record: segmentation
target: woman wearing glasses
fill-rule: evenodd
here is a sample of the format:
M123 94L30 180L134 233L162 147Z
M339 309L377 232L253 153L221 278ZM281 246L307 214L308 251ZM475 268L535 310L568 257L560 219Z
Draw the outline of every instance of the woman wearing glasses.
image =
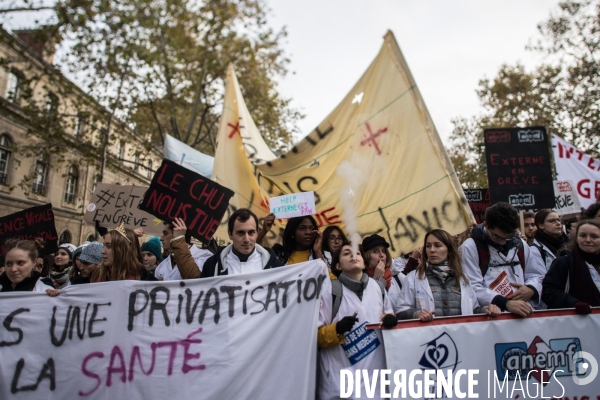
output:
M328 227L324 230L323 235L322 250L323 256L329 268L331 268L332 256L336 251L342 247L342 243L347 241L346 237L338 226L333 225Z
M561 220L557 213L552 210L546 209L542 209L536 213L534 221L537 228L534 241L532 245L536 247L539 251L542 259L545 263L546 271L550 268L550 266L561 250L566 249L566 244L570 238L563 233L562 228Z
M550 309L573 308L580 314L588 314L592 312L590 306L600 306L600 221L592 219L580 221L576 229L575 240L570 247L570 251L559 257L553 263L543 281L542 299Z

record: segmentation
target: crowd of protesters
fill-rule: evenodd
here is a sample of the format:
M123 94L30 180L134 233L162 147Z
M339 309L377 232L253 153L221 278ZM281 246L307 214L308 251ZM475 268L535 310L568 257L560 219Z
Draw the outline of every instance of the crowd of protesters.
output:
M204 249L192 244L185 222L181 219L165 222L162 236L139 244L143 232L130 230L121 226L108 230L97 226L104 242L86 242L78 247L69 243L62 243L53 257L37 257L44 245L43 241L7 240L4 270L0 277L0 292L23 291L45 292L50 296L58 296L66 286L121 280L182 280L253 272L321 259L329 269L329 284L323 286L318 328L319 365L318 398L338 398L340 370L351 366L342 348L347 333L366 323L377 323L386 328L395 327L399 320L415 319L427 323L436 317L483 314L490 319L506 311L521 317L529 317L534 310L565 308L574 308L578 314L590 314L592 307L600 306L600 203L594 204L577 219L563 221L555 211L546 209L522 214L522 225L518 211L507 203L497 203L487 209L483 223L455 236L436 228L426 234L422 246L401 257L392 258L387 241L376 233L364 238L360 244L351 245L340 226L328 226L322 233L312 216L292 218L287 221L282 242L269 247L260 245L273 225L274 215L267 216L261 228L257 216L248 209L240 209L233 213L228 222L229 246L219 246L213 241ZM385 368L383 346L351 367L369 370Z

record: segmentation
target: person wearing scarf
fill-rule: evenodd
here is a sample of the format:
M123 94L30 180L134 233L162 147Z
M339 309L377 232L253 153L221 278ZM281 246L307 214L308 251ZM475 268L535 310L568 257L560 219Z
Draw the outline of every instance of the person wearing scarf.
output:
M339 308L334 316L333 304L332 285L324 285L322 292L317 344L320 350L318 354L318 368L317 399L340 399L340 371L348 369L368 371L370 377L375 370L386 369L386 364L383 338L380 330L366 330L365 325L371 323L379 323L386 328L394 327L397 323L397 319L393 312L386 292L381 285L364 272L365 264L360 249L354 249L347 242L332 255L332 270L341 284L342 292ZM353 358L354 353L346 353L344 348L355 349L358 342L370 343L358 360ZM364 381L361 390L365 393Z
M566 245L569 239L567 235L563 233L561 220L557 213L548 209L542 209L535 214L535 222L537 229L532 246L536 247L539 250L542 260L545 260L546 272L550 266L560 251L566 249Z
M70 243L64 243L59 246L55 256L54 263L54 267L50 270L49 275L55 288L59 289L67 286L69 283L70 274L73 263L73 254L76 249L76 246Z
M410 272L406 278L406 289L401 292L401 297L397 307L394 311L399 319L418 319L424 322L432 321L434 316L445 316L468 315L479 313L485 313L492 318L502 313L499 307L493 304L480 307L476 295L462 269L460 257L454 238L447 231L436 229L427 233L424 240L424 250L421 263L415 271Z
M591 307L600 307L600 221L593 219L581 221L576 227L575 241L571 244L570 249L557 258L551 266L543 281L542 299L549 309L574 308L578 314L591 314Z
M5 246L6 251L5 256L5 272L0 275L0 292L30 291L31 292L45 292L52 297L59 295L59 290L46 285L41 281L39 272L35 270L36 261L38 257L39 252L44 246L43 240L38 237L35 241L14 239L10 239L6 241Z

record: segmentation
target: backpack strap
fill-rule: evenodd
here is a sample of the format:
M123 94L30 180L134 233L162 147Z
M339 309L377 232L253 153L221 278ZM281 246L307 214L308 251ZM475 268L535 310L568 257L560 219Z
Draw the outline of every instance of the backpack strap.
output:
M342 284L338 279L331 280L332 288L332 321L338 313L343 295ZM385 287L382 282L376 281L382 293L382 300L385 300L385 296L386 292Z
M340 307L343 292L342 291L342 283L337 279L333 279L332 281L331 279L332 289L332 321L335 317Z
M539 251L542 257L545 266L546 262L547 253L543 248L543 247L534 243L530 246L536 247ZM524 270L524 263L522 263L523 268ZM519 261L521 261L521 257L519 257Z
M393 279L395 280L398 285L401 290L402 288L402 284L398 276L399 275L393 275Z
M485 277L489 266L490 258L490 254L489 250L488 245L484 242L475 238L473 238L476 245L478 255L479 267L481 271L482 277Z

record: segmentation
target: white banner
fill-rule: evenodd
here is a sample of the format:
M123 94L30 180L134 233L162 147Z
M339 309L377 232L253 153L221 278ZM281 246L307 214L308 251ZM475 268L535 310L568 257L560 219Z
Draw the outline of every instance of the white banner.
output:
M577 213L579 213L581 209L579 201L579 197L572 182L570 181L554 181L555 205L554 210L559 216Z
M188 169L199 173L210 178L212 173L214 162L214 158L195 149L167 134L165 135L164 152L164 157L181 165Z
M0 294L0 399L101 399L105 400L144 399L313 399L315 390L317 318L322 284L328 275L323 261L312 261L295 266L227 277L157 283L128 281L69 286L57 298L50 298L44 293L19 292Z
M558 180L563 181L568 180L572 181L579 196L581 206L587 208L596 201L596 198L600 189L600 160L591 157L578 150L577 148L556 135L551 135L552 142L553 154L556 170Z
M593 314L585 316L576 315L573 310L536 312L532 317L525 319L504 315L493 321L488 321L485 316L459 317L434 319L433 323L408 322L399 324L396 329L383 331L387 362L392 374L397 370L406 370L405 389L407 397L425 398L424 394L409 396L409 378L412 371L418 371L415 379L423 383L426 371L432 371L433 383L429 389L429 393L436 393L441 373L447 378L450 370L454 386L450 389L454 399L463 393L469 398L521 399L551 397L565 398L594 399L600 397L600 378L598 374L598 362L600 358L600 342L597 337L600 330L600 309L595 309ZM402 395L402 386L397 388Z

